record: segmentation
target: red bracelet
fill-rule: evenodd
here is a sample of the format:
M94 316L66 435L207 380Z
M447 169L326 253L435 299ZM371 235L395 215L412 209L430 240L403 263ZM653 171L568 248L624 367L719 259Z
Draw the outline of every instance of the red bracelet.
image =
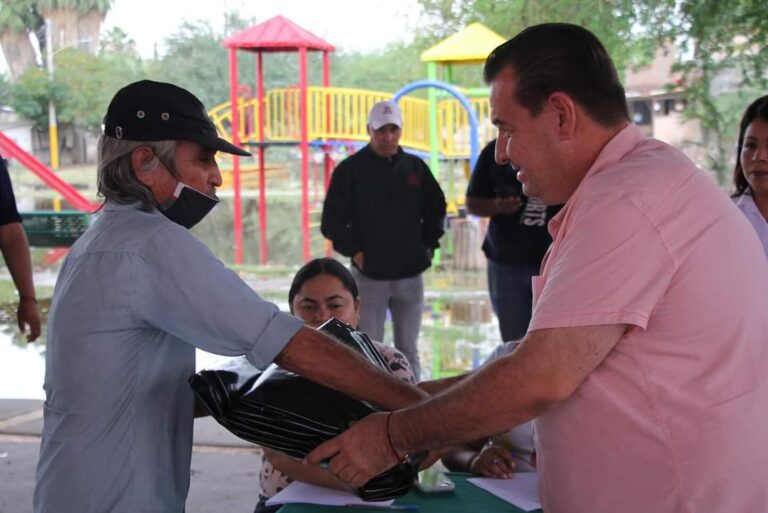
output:
M394 447L391 436L390 427L390 423L392 416L394 412L390 412L387 414L386 425L386 435L389 447L391 451L394 455L396 460L399 464L405 463L409 461L409 456L407 455L402 458L400 457Z

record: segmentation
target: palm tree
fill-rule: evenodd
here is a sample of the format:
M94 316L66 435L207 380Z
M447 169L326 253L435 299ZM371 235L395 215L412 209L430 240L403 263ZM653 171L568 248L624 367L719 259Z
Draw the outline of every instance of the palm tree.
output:
M11 78L16 79L26 70L36 65L36 59L35 52L29 37L30 30L34 31L39 27L42 21L30 3L25 0L4 0L0 9L0 49L4 55L9 68Z
M112 7L113 0L36 0L36 7L46 21L50 21L53 30L52 39L54 48L75 47L81 50L94 54L99 50L99 36L101 25L108 11Z
M41 51L45 51L45 22L50 20L52 29L52 41L55 49L73 47L94 54L98 51L100 27L114 0L3 0L0 10L0 47L8 63L12 80L16 79L26 70L37 65L34 48L29 36L35 34Z

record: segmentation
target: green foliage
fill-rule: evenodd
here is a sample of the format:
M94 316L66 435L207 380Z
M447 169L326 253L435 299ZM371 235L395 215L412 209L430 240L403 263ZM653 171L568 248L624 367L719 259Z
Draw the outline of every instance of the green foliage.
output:
M56 74L51 81L46 70L39 68L27 69L0 99L9 104L21 115L35 122L39 129L48 125L48 104L52 100L57 109L58 123L71 123L79 127L93 130L97 129L107 102L118 86L141 74L141 62L135 50L130 51L131 41L120 29L108 33L106 41L110 49L97 56L71 49L65 49L55 54ZM84 15L94 12L106 13L112 4L112 0L4 0L0 6L0 30L9 30L39 34L44 22L42 14L52 11L72 11ZM45 52L44 38L37 37L40 51Z
M48 102L53 100L57 113L58 123L69 123L93 131L98 131L101 123L101 119L110 99L119 88L131 81L141 79L142 69L140 61L127 55L116 53L96 56L74 49L67 49L58 53L55 58L55 73L54 80L50 81L46 70L40 69L29 70L22 75L14 86L9 104L22 116L35 122L37 128L45 128L48 123Z
M62 96L57 103L57 112L60 123L72 123L92 131L98 131L104 113L110 100L116 91L127 83L143 78L142 68L139 61L122 54L105 54L96 56L74 49L67 49L56 55L56 63L55 84L62 89Z
M220 44L220 37L213 30L208 22L200 21L196 22L185 22L178 31L170 35L165 41L167 48L166 55L161 59L148 64L148 78L155 80L174 83L191 91L200 98L207 107L220 103L228 97L228 53Z
M526 27L545 22L562 22L575 23L591 30L599 37L614 60L618 70L623 70L627 65L648 59L651 42L647 36L633 35L633 30L638 20L637 2L630 0L602 0L598 2L579 2L571 0L556 0L538 1L516 0L501 2L493 0L418 0L427 22L423 32L427 37L437 42L459 31L472 22L480 22L509 39Z
M111 8L114 0L38 0L32 3L41 11L52 10L75 10L81 14L87 14L94 11L105 13Z
M207 21L200 20L193 22L186 22L165 40L166 50L164 57L150 63L148 73L150 78L174 83L191 91L198 96L206 107L211 108L230 99L229 72L230 49L221 46L225 36L215 31ZM284 87L298 83L299 58L297 52L271 52L263 54L263 65L265 90L277 87ZM237 54L239 85L250 87L254 95L256 84L256 54L238 49ZM309 52L308 59L308 74L310 84L321 84L322 70L321 53ZM256 22L230 15L227 25L230 33L234 33Z
M730 0L717 2L710 0L691 0L676 2L669 0L657 0L647 22L649 32L660 38L677 41L683 51L676 69L682 72L687 84L688 116L699 120L709 139L707 147L709 167L715 171L722 184L728 180L732 166L731 149L735 140L736 126L746 105L768 88L766 61L768 57L768 28L763 19L765 2L761 0Z
M43 25L43 12L54 10L74 10L80 14L87 14L94 11L106 14L113 4L113 0L3 0L0 4L0 32L7 30L18 33L27 31L37 33Z
M507 38L526 27L540 22L565 21L588 27L602 40L620 71L648 63L657 48L673 40L680 50L679 70L684 76L688 105L686 115L699 121L706 132L709 165L724 182L732 165L731 150L737 121L747 103L755 96L768 89L768 24L764 23L765 0L600 0L596 2L579 2L572 0L418 0L423 15L415 39L409 43L397 42L375 52L339 52L331 54L332 85L394 92L406 84L426 77L426 65L419 60L421 52L477 20ZM196 93L208 108L229 100L229 51L220 44L226 37L256 22L231 15L226 20L226 34L218 32L206 21L188 22L167 37L163 56L142 64L130 39L119 27L104 35L99 56L90 56L67 50L56 54L56 79L50 84L44 71L30 70L11 87L0 79L0 102L9 104L43 128L47 123L48 98L54 97L60 121L96 129L109 99L120 86L146 75L153 79L174 82ZM113 0L1 0L0 5L0 30L35 30L40 24L40 11L52 9L75 9L82 13L96 10L106 13ZM298 54L293 52L264 53L265 89L298 84ZM255 90L255 53L238 51L238 82ZM481 65L453 67L453 82L466 87L481 86ZM320 52L309 52L309 84L321 84L322 61Z
M56 87L49 79L45 71L41 69L30 69L21 75L14 86L10 100L10 106L21 116L34 122L39 129L48 126L48 107L49 99L53 98L55 102L62 97L60 88Z
M331 60L332 77L333 85L370 89L393 93L408 83L426 78L426 65L420 61L420 55L423 50L423 44L415 43L408 45L401 42L388 44L383 50L366 54L356 52L333 54Z
M732 163L731 150L734 140L735 126L744 108L759 92L768 89L768 24L764 22L765 0L601 0L597 2L576 2L572 0L545 0L541 1L515 0L504 2L489 0L419 0L426 21L423 32L431 37L444 38L474 21L480 21L504 36L511 37L525 27L539 23L561 21L579 24L591 30L601 39L620 71L648 63L656 49L674 42L680 51L680 58L675 70L683 73L688 105L685 115L698 121L704 129L709 160L708 167L716 172L721 182L726 182Z
M23 32L31 28L36 26L37 16L34 8L34 4L30 4L27 0L3 0L0 4L0 32L7 30L16 33Z
M4 74L0 74L0 107L5 106L9 104L11 100L13 92L13 86L6 76Z
M117 54L131 59L135 61L139 61L140 57L137 51L135 41L122 29L118 27L113 27L105 34L100 38L100 52L103 54Z

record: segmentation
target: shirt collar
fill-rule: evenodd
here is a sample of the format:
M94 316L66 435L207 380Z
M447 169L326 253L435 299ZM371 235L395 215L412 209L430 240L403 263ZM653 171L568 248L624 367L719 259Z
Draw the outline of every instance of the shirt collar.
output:
M125 203L119 203L115 201L111 200L106 200L104 204L103 211L113 211L136 210L140 210L141 202Z
M735 199L735 203L742 211L751 213L765 220L762 214L756 204L750 190L749 189Z
M755 202L748 188L741 194L735 198L735 202L737 206L748 208L756 208Z
M633 123L630 123L618 132L607 142L594 161L572 195L561 210L550 221L548 225L548 230L553 239L554 239L572 202L573 198L577 196L584 186L584 182L591 176L597 175L605 170L609 169L646 138L641 129Z
M615 134L613 138L609 140L598 155L574 194L576 194L586 179L591 176L596 175L610 167L621 159L641 142L647 138L638 126L630 122L628 125Z
M398 146L397 153L390 157L383 157L375 153L369 143L363 148L366 150L375 158L386 161L393 161L399 159L404 152L401 146Z

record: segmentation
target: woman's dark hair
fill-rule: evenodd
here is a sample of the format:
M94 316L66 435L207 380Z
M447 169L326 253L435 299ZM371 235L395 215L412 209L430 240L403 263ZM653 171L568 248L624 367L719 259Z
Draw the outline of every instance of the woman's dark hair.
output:
M749 185L744 175L740 160L746 129L755 119L759 119L768 122L768 95L759 98L749 105L745 111L741 120L736 151L736 161L733 174L733 179L735 190L733 197L737 197L742 195L749 189Z
M350 292L353 298L357 299L359 295L357 284L353 276L347 268L340 262L333 258L317 258L306 263L295 275L289 290L288 300L291 313L293 313L293 300L305 282L319 275L330 275L336 277L345 289Z
M546 23L526 28L513 38L494 49L487 58L484 69L484 80L489 84L504 69L511 68L515 75L515 100L534 116L538 115L551 94L558 91L567 93L580 105L595 122L608 127L629 119L625 93L614 65L605 48L595 35L580 26L563 23Z

